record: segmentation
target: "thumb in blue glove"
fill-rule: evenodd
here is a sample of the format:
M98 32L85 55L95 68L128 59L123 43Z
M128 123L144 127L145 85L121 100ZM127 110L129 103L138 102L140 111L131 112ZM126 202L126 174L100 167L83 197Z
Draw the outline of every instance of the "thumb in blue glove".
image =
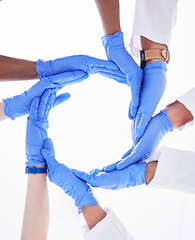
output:
M122 160L118 161L107 166L103 168L103 171L109 172L117 169L120 170L127 167L132 164L139 161L149 159L152 155L162 139L168 132L173 131L174 128L166 112L167 111L162 110L162 111L153 117L151 119L143 135L139 141L134 145L122 156Z
M130 165L143 159L149 159L152 155L162 139L168 132L173 131L174 128L166 112L167 111L162 110L162 111L153 117L151 119L143 135L136 144L130 151L123 156L123 160L122 160L118 163L116 167L118 170L126 167Z
M85 182L74 175L71 170L63 164L56 161L55 156L54 148L51 140L50 139L46 139L44 143L44 147L41 152L46 161L48 170L48 174L50 181L57 185L64 190L64 192L68 195L74 200L75 200L75 205L77 206L79 214L81 211L83 206L89 205L93 205L99 203L93 195L91 188Z
M72 170L72 171L75 175L88 183L92 186L95 187L99 187L107 189L118 190L124 188L129 188L131 185L132 187L137 185L146 184L145 179L146 166L146 162L139 162L127 167L127 168L120 170L115 170L111 172L105 172L98 169L92 170L92 171L88 173L81 171L76 170Z
M29 114L31 102L36 97L41 97L41 96L46 89L55 89L56 92L66 85L69 84L79 81L85 78L86 77L86 73L82 71L74 71L72 72L66 72L62 74L48 77L45 77L39 81L28 90L23 93L19 95L13 96L15 97L5 99L3 100L5 104L4 112L6 116L13 120L17 117L23 116L24 115ZM57 97L53 106L57 105L64 101L65 101L68 96L67 94L63 95Z

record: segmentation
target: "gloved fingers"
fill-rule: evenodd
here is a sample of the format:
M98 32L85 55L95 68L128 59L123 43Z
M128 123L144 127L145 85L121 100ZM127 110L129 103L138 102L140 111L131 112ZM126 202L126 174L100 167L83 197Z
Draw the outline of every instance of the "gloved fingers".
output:
M39 105L38 109L37 116L39 120L43 120L45 115L45 110L48 99L51 93L51 89L48 89L44 91L40 99Z
M58 86L60 89L67 85L78 83L83 81L89 77L89 75L90 74L86 73L81 77L79 77L71 80L67 79L65 79L64 83L63 81L59 84L58 85Z
M35 97L32 101L31 103L30 110L29 118L32 119L37 119L38 110L40 99L39 97Z
M74 169L71 169L72 173L74 173L74 175L75 175L81 179L87 182L89 176L86 172Z
M131 104L133 108L134 106L135 110L137 108L139 104L140 90L140 89L136 84L132 83L132 80L130 83L131 95L131 100L132 104ZM136 113L132 111L131 110L131 114L133 118L136 116Z
M136 131L137 129L138 124L139 125L141 118L142 114L138 112L136 116L133 120L131 128L132 138L133 140L133 142L134 144L137 137L137 133Z
M116 170L116 168L117 164L121 161L117 161L117 162L111 164L104 167L103 167L102 171L106 172L110 172Z
M131 98L132 106L136 108L137 108L139 104L141 91L141 87L143 79L143 72L142 70L140 74L140 71L132 77L131 78L127 77L127 81L129 86L130 86L131 92ZM132 110L131 114L134 118L135 117L136 113L135 114Z
M127 78L124 78L116 74L109 73L105 72L99 72L97 73L103 76L114 80L118 82L123 84L127 84L126 79Z
M72 81L76 80L83 79L83 77L86 77L86 72L82 71L83 70L80 70L76 71L69 71L54 75L46 77L50 80L49 81L55 84L63 84L67 82L67 84L71 82Z
M130 101L130 103L128 115L129 119L131 119L131 121L134 117L135 115L136 117L137 111L138 108L133 106L132 103L132 101Z
M90 71L91 74L91 70L95 67L104 68L108 69L117 70L119 69L117 65L113 62L112 61L104 60L92 57L88 57L88 59L87 60Z
M130 102L128 114L129 119L132 120L134 118L131 113L132 104L131 100Z
M142 160L142 156L140 152L138 150L137 152L135 148L132 153L131 152L130 156L128 156L117 164L116 168L118 169L116 170L120 170L125 168L132 164L137 162L141 160Z
M48 98L48 100L46 104L44 116L44 119L47 120L48 118L49 113L54 104L56 97L56 92L55 91L51 91L51 93Z
M43 148L49 151L52 157L53 155L55 158L55 151L52 140L49 138L48 138L44 141L43 146Z
M60 165L56 160L54 156L52 156L50 152L46 149L42 149L41 152L41 153L46 161L48 170L49 173L55 169Z
M134 146L132 146L121 158L121 159L125 159L126 157L130 155L133 150ZM119 162L121 162L120 160Z
M91 71L89 72L92 74L101 73L99 74L103 73L107 73L111 74L116 75L119 77L126 79L126 75L119 69L116 70L110 69L103 67L92 67Z
M75 175L89 184L94 187L105 187L111 185L112 187L113 183L113 179L110 179L110 175L112 177L113 174L111 173L107 173L102 171L98 169L95 169L90 172L91 173L86 173L82 171L74 170L73 171L73 172ZM117 179L116 176L115 179Z
M29 98L33 99L33 98L37 97L41 97L41 96L46 89L52 89L56 88L56 85L50 82L48 78L46 77L44 77L44 78L40 80L27 91L25 92Z
M66 93L62 94L56 97L56 98L52 107L56 106L64 102L70 98L70 94L69 93Z
M144 113L139 113L139 121L136 121L135 129L136 131L136 138L139 139L143 136L145 129L146 129L149 122L152 116Z

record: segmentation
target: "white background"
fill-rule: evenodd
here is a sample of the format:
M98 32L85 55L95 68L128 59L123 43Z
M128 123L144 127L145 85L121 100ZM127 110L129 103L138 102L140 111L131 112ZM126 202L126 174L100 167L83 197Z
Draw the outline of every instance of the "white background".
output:
M100 168L119 159L122 155L131 145L130 121L127 116L130 97L130 91L128 87L98 75L93 75L82 83L69 86L61 92L68 91L72 97L62 105L52 110L50 116L50 122L49 137L53 140L56 151L57 160L70 167L85 170L90 170L96 167ZM37 61L39 58L47 60L77 54L85 54L104 59L106 57L101 41L103 34L101 23L94 1L88 0L73 0L69 1L61 0L5 0L0 3L0 54L20 58ZM195 235L194 221L195 211L195 196L168 190L150 189L143 186L119 191L108 191L100 189L93 189L95 195L103 206L111 207L130 231L136 240L165 240L193 240ZM19 239L21 230L27 177L24 173L25 164L25 139L26 115L14 121L8 120L1 122L0 129L0 239L10 240ZM177 24L174 30L171 45L171 62L168 66L167 79L168 83L166 91L158 107L157 112L178 96L194 86L194 51L195 32L193 24L195 20L194 11L194 1L180 1ZM50 214L49 239L67 239L72 240L81 239L81 226L84 220L78 214L73 201L68 197L57 187L49 183L50 199ZM195 149L195 129L192 127L182 132L176 131L170 135L166 136L162 144L172 147L191 150ZM129 51L128 43L130 39L134 5L134 0L122 0L121 5L121 24L125 37L126 46ZM20 93L32 86L36 81L0 83L0 99L6 98Z

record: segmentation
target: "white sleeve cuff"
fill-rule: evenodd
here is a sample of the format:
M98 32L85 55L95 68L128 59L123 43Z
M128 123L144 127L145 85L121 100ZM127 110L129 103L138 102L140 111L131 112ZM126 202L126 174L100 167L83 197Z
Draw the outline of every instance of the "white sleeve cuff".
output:
M181 130L185 128L184 127L186 128L188 126L194 125L195 121L195 87L193 88L189 91L184 94L178 98L176 99L180 102L190 111L193 116L193 121L190 122L184 125L177 129Z
M119 219L111 209L105 209L105 210L107 213L106 217L101 221L98 223L90 230L87 225L84 225L83 228L84 232L83 239L86 240L106 240L110 239L115 240L134 240L134 239L130 234L122 223Z
M168 188L169 189L181 191L189 193L195 193L195 152L168 148L166 147L162 147L157 151L160 152L157 168L153 179L148 185L148 187Z
M133 55L139 58L139 52L141 48L140 40L140 36L144 36L152 41L167 45L169 47L170 45L172 29L176 22L177 14L177 6L178 0L146 0L148 1L142 0L136 0L135 6L134 17L134 21L132 29L132 37L130 43L130 47Z

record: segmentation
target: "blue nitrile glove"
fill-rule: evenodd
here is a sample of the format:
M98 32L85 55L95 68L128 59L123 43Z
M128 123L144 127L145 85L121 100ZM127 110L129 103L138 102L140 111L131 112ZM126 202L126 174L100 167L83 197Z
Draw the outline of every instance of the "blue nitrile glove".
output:
M23 93L19 95L17 95L11 98L3 99L3 100L5 104L4 112L6 116L13 120L17 117L23 116L24 115L29 114L31 102L32 102L33 98L38 97L40 97L45 90L51 88L56 90L56 91L60 89L66 85L69 84L81 81L86 77L86 73L82 71L74 71L72 72L66 72L62 74L57 75L48 77L44 77L41 81L39 81L28 90ZM64 96L63 94L59 96L58 96L55 101L54 106L59 104L65 100L66 100L66 94L64 100Z
M128 86L130 87L131 91L131 104L132 114L131 112L132 117L131 118L135 117L139 103L140 94L143 75L143 71L142 70L137 64L125 48L124 43L123 36L123 32L120 31L113 35L107 35L102 38L102 40L107 56L110 61L112 61L117 64L121 71L125 74Z
M153 117L151 119L143 135L137 144L127 151L127 153L123 155L122 160L104 167L103 170L107 172L112 171L116 169L120 170L134 163L144 159L149 159L152 155L157 147L164 136L166 134L171 131L173 131L174 128L166 112L167 111L162 110L162 111Z
M76 55L74 56L70 56L53 60L45 61L45 62L42 60L38 60L36 65L36 69L39 74L39 77L42 78L45 76L49 76L62 73L68 71L82 70L88 74L93 74L98 73L102 75L110 78L114 78L115 80L119 82L126 83L126 80L124 75L119 69L117 65L112 62L105 60L103 60L88 56L84 55Z
M95 187L99 187L107 189L118 190L124 188L129 188L131 185L132 187L137 185L146 184L145 179L146 165L147 167L146 162L138 162L124 169L120 170L115 170L111 172L105 172L98 169L92 170L92 171L88 173L81 171L76 170L72 170L72 171L75 175L88 183L92 186Z
M78 208L78 212L80 213L83 206L97 204L98 202L94 196L93 195L91 188L85 182L74 175L71 170L63 164L56 161L55 156L54 148L51 140L50 139L46 139L44 143L44 147L41 152L44 157L46 161L48 170L48 174L50 181L57 185L64 190L64 192L70 196L74 201L75 199L75 204Z
M42 94L41 98L37 97L33 99L30 109L30 113L27 119L26 141L26 155L27 159L26 166L35 166L40 164L42 165L46 165L46 164L45 160L41 154L41 149L43 148L43 144L44 142L47 137L47 130L49 126L48 119L48 115L51 108L52 108L56 98L56 94L53 90L49 89ZM66 95L66 101L69 97L69 95L67 92Z
M135 119L134 120L132 135L134 141L137 141L143 134L155 110L157 105L159 102L165 90L166 86L166 78L165 74L167 69L166 67L166 63L161 61L156 61L158 62L151 63L145 66L145 67L143 71L144 72L142 88L140 97L140 101L137 114ZM131 108L130 111L131 113Z

